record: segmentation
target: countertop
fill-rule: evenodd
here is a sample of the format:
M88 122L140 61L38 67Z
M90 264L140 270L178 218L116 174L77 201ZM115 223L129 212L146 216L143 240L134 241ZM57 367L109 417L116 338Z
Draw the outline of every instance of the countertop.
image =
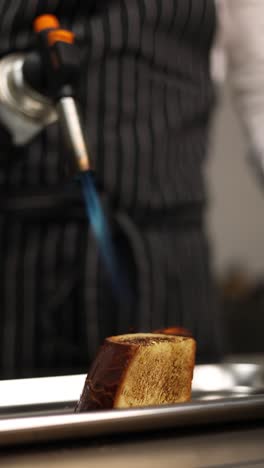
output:
M111 468L159 468L239 468L264 468L264 421L262 425L228 426L193 432L171 431L141 435L125 436L117 436L113 438L101 439L56 445L42 446L31 448L6 450L0 454L0 466L4 468L40 468L48 466L50 468L83 468L88 466L94 468L104 467Z

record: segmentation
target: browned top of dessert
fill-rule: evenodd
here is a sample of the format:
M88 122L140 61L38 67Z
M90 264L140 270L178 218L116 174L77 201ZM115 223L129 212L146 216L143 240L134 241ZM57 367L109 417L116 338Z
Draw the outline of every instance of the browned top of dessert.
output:
M175 342L176 336L171 336L167 335L161 336L148 336L150 337L144 336L139 336L135 335L135 336L120 337L117 341L118 343L131 344L147 346L162 342ZM187 339L183 337L178 337L179 339L183 340Z

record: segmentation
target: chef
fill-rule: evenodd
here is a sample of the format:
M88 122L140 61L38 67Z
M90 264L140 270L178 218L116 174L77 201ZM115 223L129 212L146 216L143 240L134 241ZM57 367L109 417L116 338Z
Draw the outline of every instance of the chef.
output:
M264 11L263 0L174 0L74 1L15 0L0 6L0 59L14 52L31 51L36 46L32 26L34 19L43 14L57 15L63 27L73 31L82 54L82 65L76 94L81 107L84 126L102 202L111 222L113 238L134 294L134 301L125 303L114 295L95 240L86 218L79 184L65 170L67 150L64 139L56 122L48 126L25 144L16 145L6 124L1 124L0 213L0 315L0 378L7 378L80 372L85 370L105 336L132 331L149 331L168 326L177 325L190 329L197 341L197 362L217 362L223 358L223 343L215 290L210 269L210 258L204 225L206 194L203 176L203 167L206 160L208 129L215 102L215 81L226 75L219 74L219 63L225 63L236 103L248 134L251 152L260 168L263 164L264 140L260 129L263 122L263 51L264 33L261 23Z

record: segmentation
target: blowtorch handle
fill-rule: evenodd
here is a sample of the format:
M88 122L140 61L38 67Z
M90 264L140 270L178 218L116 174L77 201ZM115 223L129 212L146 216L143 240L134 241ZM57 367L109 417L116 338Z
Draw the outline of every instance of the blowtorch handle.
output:
M45 92L54 102L64 97L74 95L75 88L80 76L81 54L76 42L74 33L70 30L61 28L59 21L54 15L43 15L36 18L34 22L34 30L36 34L38 49L42 64L43 70L43 75L45 86ZM27 79L30 83L31 77L30 68Z

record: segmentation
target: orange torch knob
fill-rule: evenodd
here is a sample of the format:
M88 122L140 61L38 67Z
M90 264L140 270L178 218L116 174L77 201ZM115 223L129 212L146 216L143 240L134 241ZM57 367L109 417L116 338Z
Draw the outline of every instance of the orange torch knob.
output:
M42 15L36 18L33 25L35 33L39 33L46 30L51 29L56 29L60 28L60 24L56 16L46 14L48 15Z

